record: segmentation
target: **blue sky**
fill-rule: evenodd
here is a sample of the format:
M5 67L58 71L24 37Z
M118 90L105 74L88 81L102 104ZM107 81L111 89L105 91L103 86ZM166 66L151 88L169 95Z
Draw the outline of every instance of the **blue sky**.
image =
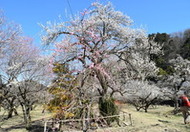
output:
M171 33L186 30L184 29L190 28L190 10L189 6L190 4L190 0L109 0L114 6L116 10L118 10L131 17L132 20L134 20L134 27L144 27L147 33L154 33L161 32ZM4 11L5 16L7 17L9 21L13 21L21 25L23 29L24 35L29 36L35 39L35 43L39 43L40 39L39 35L41 30L42 30L38 23L44 24L48 21L53 21L57 19L60 14L66 21L65 13L70 14L76 14L84 9L89 7L92 2L97 1L105 3L108 0L0 0L0 9Z

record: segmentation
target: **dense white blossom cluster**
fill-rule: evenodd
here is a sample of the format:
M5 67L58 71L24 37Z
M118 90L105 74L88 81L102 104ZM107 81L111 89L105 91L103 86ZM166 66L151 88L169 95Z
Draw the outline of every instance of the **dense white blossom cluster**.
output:
M160 88L154 85L147 84L149 83L144 81L131 80L133 81L128 81L125 86L127 91L128 96L126 97L129 99L135 100L139 98L143 99L147 97L148 97L149 100L151 100L155 98L156 97L161 97L162 95L160 91Z
M69 63L72 70L79 73L87 71L92 71L92 73L99 81L102 87L106 87L108 79L110 81L109 86L114 90L119 91L120 87L118 83L114 77L116 77L116 71L120 69L125 69L125 80L131 79L135 79L144 80L148 76L154 75L158 70L155 65L155 63L150 60L150 54L156 50L156 55L160 50L160 46L152 42L152 43L149 42L145 30L141 29L133 29L131 26L133 23L129 16L125 15L121 12L114 9L111 3L104 5L96 2L91 5L91 7L81 12L80 16L73 18L70 22L52 23L48 22L46 26L42 25L46 34L42 37L42 41L47 44L53 43L55 47L53 55L56 59L53 61L58 61L62 63ZM115 65L109 65L112 61L120 62ZM112 69L116 67L118 68L116 70ZM112 58L114 55L114 59Z
M175 59L170 60L170 63L174 66L175 72L175 74L180 75L180 74L189 75L190 73L190 61L188 59L184 59L180 56L179 56Z

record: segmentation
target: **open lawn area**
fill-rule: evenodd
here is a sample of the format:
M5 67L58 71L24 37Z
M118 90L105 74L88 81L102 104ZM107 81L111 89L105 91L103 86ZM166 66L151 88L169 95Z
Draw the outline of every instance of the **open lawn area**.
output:
M23 117L21 109L18 109L18 111L19 115L17 116L12 116L14 117L7 120L5 120L2 122L1 120L0 124L2 129L7 131L10 132L28 132L24 127ZM43 131L44 121L45 120L46 120L51 117L51 114L47 113L49 112L42 113L43 109L41 106L37 106L31 113L32 119L33 129L31 131L35 132L34 131L38 132ZM2 118L2 116L3 114L5 118L6 112L5 114L3 110L0 113ZM0 131L1 132L1 129Z
M130 132L189 132L190 130L190 124L186 124L186 126L183 122L182 114L180 113L179 113L175 115L172 114L173 107L163 106L157 106L153 108L150 108L146 114L144 111L137 112L133 106L126 106L126 104L123 108L123 110L132 114L133 125L126 128Z
M158 106L150 108L146 114L144 111L141 111L137 112L133 106L126 104L122 104L121 107L122 111L124 111L128 113L131 113L132 117L132 125L133 126L129 125L125 127L118 127L94 130L94 131L101 132L105 131L122 132L189 132L190 130L190 124L186 124L186 126L183 122L183 119L181 113L179 113L175 115L172 114L173 107L163 106ZM4 130L10 132L28 132L24 128L21 111L19 109L19 116L15 116L12 118L4 121L0 123L2 130ZM32 111L32 113L33 129L30 131L35 132L43 132L44 122L44 120L49 119L51 115L48 112L42 113L42 108L39 106ZM2 115L3 114L3 110L2 109L1 114Z

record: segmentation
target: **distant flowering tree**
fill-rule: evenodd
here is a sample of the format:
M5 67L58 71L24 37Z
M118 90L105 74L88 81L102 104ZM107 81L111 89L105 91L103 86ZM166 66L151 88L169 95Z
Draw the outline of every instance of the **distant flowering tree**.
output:
M44 57L40 55L40 51L36 47L32 45L32 39L30 38L25 37L17 36L17 38L7 45L5 54L4 52L4 57L1 59L0 72L2 76L3 86L1 90L1 95L3 99L2 105L7 111L8 109L8 118L12 117L13 112L14 112L19 104L22 108L23 112L23 117L27 128L30 126L31 119L30 114L32 107L37 101L38 103L38 97L40 97L40 91L42 91L46 88L40 83L44 83L47 78L47 71L48 67L49 59L48 57Z
M154 76L157 74L158 70L158 69L155 64L150 58L151 54L162 54L161 47L161 46L152 41L148 41L147 39L136 39L136 41L134 45L132 45L124 51L123 52L119 52L115 55L117 55L119 59L119 65L121 70L122 68L122 73L126 72L125 75L125 80L129 80L133 79L136 80L136 79L144 81L145 79L146 81L148 77Z
M105 100L111 96L113 92L118 92L116 85L114 87L114 76L110 70L112 68L108 65L108 61L116 58L116 61L120 59L125 59L126 64L130 65L131 62L140 64L135 69L139 68L143 65L145 66L147 71L151 69L152 72L155 68L147 68L153 63L148 63L148 59L144 64L144 57L140 57L145 50L147 52L150 47L146 47L142 52L138 54L138 46L148 45L148 41L144 30L140 29L133 29L130 27L133 22L129 17L118 11L115 11L110 3L104 5L94 2L90 7L90 8L81 13L79 17L75 17L74 19L69 22L53 23L48 22L46 26L42 25L42 26L46 33L42 38L43 42L47 44L53 43L55 47L53 56L60 62L70 64L71 71L78 75L86 75L87 72L89 76L93 76L94 82L98 82L96 89L98 92L100 97L100 101ZM135 57L133 54L137 53L136 61L131 61L128 64L125 54L131 54L131 59ZM83 78L80 83L81 89L87 81L87 78ZM134 50L128 51L137 43L136 52L132 51ZM89 92L92 89L88 89ZM145 65L148 64L148 66Z
M29 126L31 122L30 113L33 105L39 101L39 97L41 97L41 93L46 88L40 83L44 83L47 78L47 74L49 74L46 69L48 69L49 59L48 57L44 57L40 55L40 50L33 45L33 40L30 38L22 36L22 31L20 26L16 24L8 22L0 10L0 106L4 108L7 112L7 118L11 118L15 112L17 115L17 107L20 105L23 111L23 117L26 127L30 127Z
M5 98L4 99L4 94L8 93L8 89L6 93L3 89L3 88L6 84L5 78L6 80L7 78L5 76L7 69L5 71L5 66L4 64L6 56L6 55L11 52L8 52L8 49L12 43L13 44L18 39L20 34L21 34L21 30L20 26L13 23L8 22L5 17L2 11L0 11L0 81L1 79L0 93L1 103L0 101L1 106L3 106L3 102ZM9 103L11 107L6 107L8 110L9 108L8 117L11 117L13 112L15 112L15 114L17 114L16 109L13 108L14 104L15 98L10 98L12 97L6 99L10 99L7 103L8 105Z
M162 77L161 78L157 84L158 86L162 88L162 92L164 93L166 97L168 97L174 101L175 103L175 108L177 108L178 107L177 102L178 96L178 92L183 91L189 91L188 87L190 86L189 84L190 80L189 76L190 74L190 61L187 59L183 59L179 54L176 58L172 59L169 61L171 65L174 69L174 73L171 75L169 75Z
M128 81L126 85L127 94L126 99L127 97L127 102L131 103L136 109L138 111L142 109L146 112L147 112L149 107L157 102L162 96L162 94L159 87L156 87L158 86L148 84L148 82L142 81Z
M6 51L5 50L7 46L11 43L20 35L21 31L21 29L19 25L12 23L8 22L5 17L2 11L0 11L0 59L4 57L5 56L3 56ZM0 63L1 65L1 60Z

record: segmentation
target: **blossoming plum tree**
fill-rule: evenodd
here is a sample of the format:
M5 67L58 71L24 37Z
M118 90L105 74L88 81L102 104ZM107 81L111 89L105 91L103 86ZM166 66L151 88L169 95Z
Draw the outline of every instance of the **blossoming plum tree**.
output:
M146 51L146 53L150 52L150 45L147 38L146 34L143 29L134 29L130 26L134 23L128 16L119 11L115 11L111 4L103 5L99 3L95 2L87 9L77 16L72 20L68 22L54 23L48 22L46 26L42 25L43 29L44 29L46 34L41 38L45 44L51 44L51 42L55 46L53 55L55 56L56 60L65 63L70 64L70 68L73 74L82 75L87 75L93 77L94 82L96 82L96 90L99 94L99 103L108 99L111 98L113 92L118 92L117 87L115 84L113 74L109 71L114 67L110 67L108 61L113 59L114 60L124 60L125 64L131 68L127 69L135 69L139 71L136 73L141 73L145 70L140 70L141 67L145 66L147 71L155 71L156 69L153 63L149 63L151 62L144 56L140 56ZM87 82L87 78L83 77L86 79L81 81L81 89ZM138 64L138 67L133 68L131 63ZM95 90L91 88L86 90L88 91ZM132 55L127 58L128 54ZM129 64L129 58L131 59Z
M136 109L138 111L142 109L146 112L148 112L148 108L152 105L156 103L163 95L159 87L156 87L158 86L148 84L148 82L136 80L132 80L134 81L130 81L126 84L127 94L126 99L127 97L127 102L131 103Z
M1 97L0 95L1 100L0 101L1 107L3 106L3 102L5 98L4 97L3 95L9 91L5 92L3 89L3 86L4 88L6 81L5 83L4 71L3 73L2 69L4 66L4 61L6 57L5 57L7 53L7 50L10 44L14 42L18 38L21 33L21 31L20 26L13 23L8 22L5 17L2 11L0 11L0 81L1 79L0 89ZM11 107L7 107L10 111L8 113L8 117L11 117L13 112L15 112L15 114L17 114L16 109L12 109L13 107L10 110L9 108ZM10 104L10 106L14 106L13 105L15 98L13 98L8 101L8 104Z
M187 91L187 93L189 93L189 89L188 89L190 85L189 86L190 78L189 79L190 71L190 61L188 59L184 59L179 55L177 55L177 57L169 61L171 65L174 70L174 72L173 74L162 77L161 78L158 82L157 85L162 88L162 92L166 95L164 96L174 101L175 103L175 108L179 107L178 106L178 101L177 103L178 97L178 93L181 91Z
M46 70L49 62L48 57L44 57L40 55L40 51L36 47L32 45L32 39L30 38L25 37L17 36L17 38L8 45L7 46L5 50L4 56L1 60L0 72L2 77L2 80L4 85L1 90L2 92L3 102L2 100L3 105L2 105L7 111L8 109L8 119L10 116L11 118L13 113L16 109L19 104L22 107L24 120L27 128L28 126L29 128L31 119L30 114L31 109L34 104L38 101L38 97L40 97L40 92L38 91L44 91L45 87L40 84L44 83L47 76L47 70Z
M21 29L19 25L12 23L8 22L5 17L2 11L0 11L0 59L1 59L5 56L3 56L6 51L5 50L9 44L15 40L21 33ZM0 63L1 65L1 60Z

